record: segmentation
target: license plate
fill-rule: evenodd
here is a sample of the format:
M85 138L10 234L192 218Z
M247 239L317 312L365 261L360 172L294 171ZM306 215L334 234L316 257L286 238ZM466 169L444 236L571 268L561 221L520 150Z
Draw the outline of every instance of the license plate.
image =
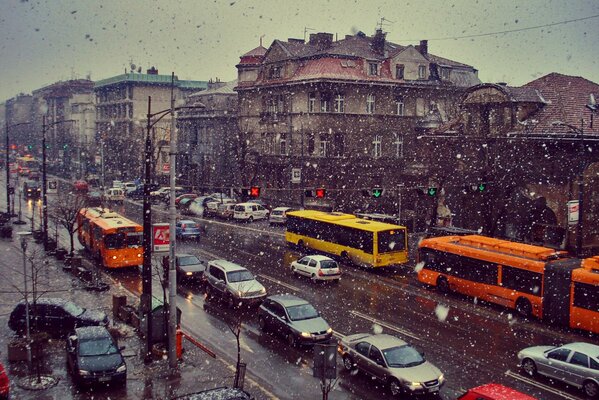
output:
M109 376L107 377L101 377L99 378L99 382L106 382L111 380L111 377Z

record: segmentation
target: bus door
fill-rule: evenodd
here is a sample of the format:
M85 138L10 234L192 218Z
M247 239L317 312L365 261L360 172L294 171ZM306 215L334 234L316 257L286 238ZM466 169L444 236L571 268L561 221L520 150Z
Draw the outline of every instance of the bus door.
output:
M581 267L581 259L570 258L572 259L567 259L548 262L545 266L543 289L543 320L551 324L557 324L563 326L568 326L570 318L572 271Z

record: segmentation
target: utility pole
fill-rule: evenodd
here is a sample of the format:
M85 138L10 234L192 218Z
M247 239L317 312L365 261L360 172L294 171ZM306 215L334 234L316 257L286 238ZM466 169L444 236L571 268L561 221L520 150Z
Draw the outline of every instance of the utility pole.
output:
M43 220L42 224L43 234L43 240L44 250L48 250L48 225L47 202L47 187L46 164L46 117L47 116L43 115L42 122L42 204Z
M147 328L144 359L147 362L151 361L152 355L152 271L152 262L151 258L152 250L152 221L150 197L151 167L152 148L151 137L151 96L148 96L147 124L145 148L145 166L144 185L143 208L143 258L142 281L142 292L140 304L142 314L145 318Z
M174 72L172 72L171 81L171 99L170 118L171 118L169 162L170 187L169 206L169 240L170 244L169 249L169 293L168 350L169 366L174 369L177 365L176 344L177 315L176 298L177 289L176 276L176 261L175 257L176 251L176 214L175 199L177 147L177 137L175 133L176 124L175 119L174 77Z
M305 163L304 154L304 142L303 119L303 113L300 113L300 122L301 144L301 159L300 178L301 200L301 208L304 209L305 205L304 174Z
M6 143L6 161L5 165L6 169L6 187L7 213L10 217L12 215L11 211L10 202L10 181L9 152L10 148L9 139L9 132L8 128L9 128L7 123L5 123Z
M578 178L578 222L576 232L576 254L578 257L582 257L583 237L583 221L584 215L583 211L584 199L584 172L586 164L585 158L584 135L584 120L581 118L581 126L579 131L580 141L580 164Z

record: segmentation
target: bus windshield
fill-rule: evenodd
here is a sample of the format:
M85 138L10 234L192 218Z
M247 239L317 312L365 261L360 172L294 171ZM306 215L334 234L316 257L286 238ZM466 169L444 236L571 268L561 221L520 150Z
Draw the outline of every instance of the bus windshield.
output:
M105 241L105 245L107 249L121 249L126 247L133 248L140 247L142 244L142 236L138 234L131 234L127 235L124 233L106 234Z
M378 233L378 253L387 253L405 250L405 231L401 229L397 229L395 230L383 231Z

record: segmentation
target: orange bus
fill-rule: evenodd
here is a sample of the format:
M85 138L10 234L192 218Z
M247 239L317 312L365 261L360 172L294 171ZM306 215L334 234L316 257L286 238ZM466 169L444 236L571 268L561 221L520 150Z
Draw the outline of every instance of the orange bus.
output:
M554 289L547 282L546 270L559 272L564 269L564 265L575 265L565 252L549 248L519 243L477 235L447 236L424 239L419 245L418 281L434 286L443 292L454 291L514 309L521 315L543 318L544 301L553 296L544 296L544 289ZM560 313L560 303L553 302L556 313ZM568 285L561 284L559 289L568 290ZM550 278L555 279L555 274L548 274Z
M109 268L117 268L143 265L143 230L142 226L118 214L107 209L97 208L84 208L79 211L77 219L78 227L78 238L81 244L99 261L102 266Z
M570 307L569 326L572 328L593 332L599 335L599 256L596 256L582 260L581 267L572 271L571 297Z

